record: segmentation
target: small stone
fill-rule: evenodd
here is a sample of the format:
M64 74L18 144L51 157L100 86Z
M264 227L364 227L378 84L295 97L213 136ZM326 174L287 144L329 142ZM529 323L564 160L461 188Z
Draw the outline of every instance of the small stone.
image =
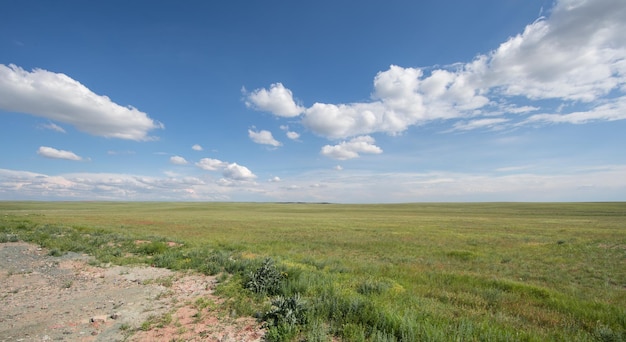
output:
M99 316L94 316L90 318L90 322L95 323L102 323L106 322L107 318L107 316L105 315L97 315Z
M109 317L114 320L118 319L120 315L118 313L114 313L109 316Z

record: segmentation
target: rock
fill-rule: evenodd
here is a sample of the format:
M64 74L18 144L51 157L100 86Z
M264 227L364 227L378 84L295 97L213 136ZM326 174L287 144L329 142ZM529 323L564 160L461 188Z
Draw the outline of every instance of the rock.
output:
M105 315L97 315L99 316L94 316L90 318L90 322L93 323L102 323L106 322L107 318L107 316Z

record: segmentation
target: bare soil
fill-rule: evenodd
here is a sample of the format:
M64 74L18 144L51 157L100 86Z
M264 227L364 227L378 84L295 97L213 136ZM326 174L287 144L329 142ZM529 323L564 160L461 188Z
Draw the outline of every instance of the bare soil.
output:
M149 267L114 266L102 267L90 266L89 261L93 259L86 255L70 253L57 257L49 255L49 251L27 243L0 243L0 341L218 341L261 341L264 333L259 322L252 318L237 318L225 313L220 307L222 300L213 294L216 283L215 277L192 273L175 272L165 269Z

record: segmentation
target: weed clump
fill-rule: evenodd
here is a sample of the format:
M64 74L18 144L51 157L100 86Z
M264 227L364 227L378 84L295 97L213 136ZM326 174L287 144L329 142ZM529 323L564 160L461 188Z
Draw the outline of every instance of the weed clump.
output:
M272 300L271 307L264 315L265 325L268 329L266 336L266 341L288 341L292 339L298 334L299 330L298 326L306 323L306 316L307 310L306 301L302 300L299 294L297 293L288 297L278 296Z
M249 279L246 283L246 288L256 293L263 295L276 295L280 293L282 280L283 280L283 274L279 271L274 262L271 258L267 258L258 269L249 275Z
M297 293L289 297L279 296L275 297L272 301L270 310L267 311L264 316L265 320L269 326L279 326L284 324L291 325L303 324L306 323L306 315L307 309L306 302L301 298L300 294Z

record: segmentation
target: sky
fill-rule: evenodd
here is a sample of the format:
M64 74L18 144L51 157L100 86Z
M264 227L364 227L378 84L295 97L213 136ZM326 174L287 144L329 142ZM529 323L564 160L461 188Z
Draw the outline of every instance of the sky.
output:
M242 1L151 1L5 0L0 13L0 200L229 201L280 202L284 201L358 203L522 201L626 201L626 34L626 2L622 0L455 0L433 1L394 0Z

